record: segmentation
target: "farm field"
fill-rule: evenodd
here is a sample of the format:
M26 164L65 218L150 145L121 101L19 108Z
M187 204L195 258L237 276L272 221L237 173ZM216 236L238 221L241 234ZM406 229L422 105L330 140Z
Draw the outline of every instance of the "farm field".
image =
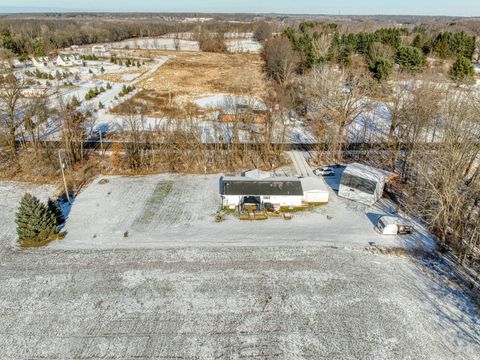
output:
M129 359L178 358L260 358L264 359L283 358L293 359L316 358L341 359L463 359L476 360L480 358L479 318L472 303L453 284L406 257L372 254L363 250L305 246L292 244L282 247L233 247L109 250L87 250L61 251L52 249L8 252L0 258L0 321L2 325L0 332L1 359L23 358L76 359L122 358Z

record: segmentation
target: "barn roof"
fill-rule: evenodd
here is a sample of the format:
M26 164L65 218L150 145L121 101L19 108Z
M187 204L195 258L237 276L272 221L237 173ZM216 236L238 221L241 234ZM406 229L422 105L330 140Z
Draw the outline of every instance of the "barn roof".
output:
M302 196L303 194L302 186L300 180L296 178L284 177L280 177L264 179L251 179L243 177L225 177L221 178L220 191L222 195L235 195L256 196L267 195Z

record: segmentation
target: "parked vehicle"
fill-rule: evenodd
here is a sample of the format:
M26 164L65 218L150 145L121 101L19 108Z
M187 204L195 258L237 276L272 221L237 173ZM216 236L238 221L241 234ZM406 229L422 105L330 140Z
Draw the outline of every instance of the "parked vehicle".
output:
M318 168L313 170L313 173L317 176L335 176L335 172L333 168L329 167L324 167L322 168Z
M382 234L385 235L409 234L413 231L413 227L411 223L407 220L399 217L391 216L382 216L377 220L376 230Z

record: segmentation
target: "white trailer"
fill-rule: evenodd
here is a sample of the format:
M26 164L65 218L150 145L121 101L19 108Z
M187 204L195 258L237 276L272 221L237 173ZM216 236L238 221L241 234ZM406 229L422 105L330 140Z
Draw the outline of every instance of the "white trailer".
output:
M357 163L352 163L347 166L342 175L339 188L338 195L345 198L369 205L372 205L381 198L388 173L388 172L365 165Z
M399 217L391 216L382 216L378 219L376 227L377 231L384 235L388 235L407 234L413 232L413 227L411 223L407 220Z

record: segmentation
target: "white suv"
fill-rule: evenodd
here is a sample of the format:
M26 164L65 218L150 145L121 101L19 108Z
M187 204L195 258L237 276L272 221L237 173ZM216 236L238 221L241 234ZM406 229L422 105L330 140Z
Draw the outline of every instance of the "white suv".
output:
M318 168L313 170L313 173L317 176L334 176L335 174L335 172L333 168L329 167L325 167L321 168Z

